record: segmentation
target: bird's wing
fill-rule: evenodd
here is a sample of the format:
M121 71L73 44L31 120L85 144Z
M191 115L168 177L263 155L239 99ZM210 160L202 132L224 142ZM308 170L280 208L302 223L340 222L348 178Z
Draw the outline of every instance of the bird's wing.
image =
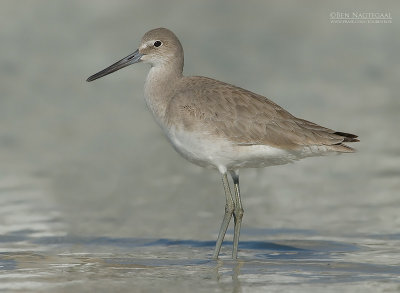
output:
M187 130L201 132L227 139L239 145L266 145L288 149L297 149L307 145L340 145L342 142L357 138L353 135L334 131L303 119L296 118L277 104L262 96L232 85L204 77L186 78L183 88L173 98L168 109L169 119L180 120L176 122Z

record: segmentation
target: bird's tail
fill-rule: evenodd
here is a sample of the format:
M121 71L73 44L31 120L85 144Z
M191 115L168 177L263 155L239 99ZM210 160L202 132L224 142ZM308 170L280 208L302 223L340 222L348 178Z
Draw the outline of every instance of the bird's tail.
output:
M342 143L345 142L359 142L358 136L353 134L341 132L335 132L334 134L342 137L343 139L343 141L339 143L331 145L331 149L338 152L344 152L346 153L355 152L355 149L352 148Z

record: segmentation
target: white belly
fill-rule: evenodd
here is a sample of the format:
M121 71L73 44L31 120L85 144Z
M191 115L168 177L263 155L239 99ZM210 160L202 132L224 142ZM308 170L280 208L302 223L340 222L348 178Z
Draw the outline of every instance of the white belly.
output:
M167 136L176 150L185 158L193 163L203 167L209 167L219 169L220 171L233 170L241 168L252 168L263 167L286 164L305 157L317 155L321 155L325 150L318 148L313 149L308 147L298 151L293 151L285 150L264 145L257 145L243 146L232 143L224 139L212 137L208 135L200 134L192 132L181 131L174 129L167 130Z

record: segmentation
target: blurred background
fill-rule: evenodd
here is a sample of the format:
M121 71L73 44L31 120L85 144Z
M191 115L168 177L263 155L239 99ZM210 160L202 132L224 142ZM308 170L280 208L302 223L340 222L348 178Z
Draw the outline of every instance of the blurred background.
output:
M359 151L355 154L308 159L292 165L256 170L250 169L241 171L242 198L245 210L242 240L273 241L280 239L339 239L348 244L355 235L361 239L399 239L400 139L398 128L400 124L400 46L399 3L395 1L185 1L1 1L0 8L0 249L16 264L18 257L7 252L49 251L48 243L83 245L84 239L132 239L169 239L199 242L199 258L210 258L224 210L223 189L217 171L202 169L185 161L171 147L147 110L144 102L143 85L149 67L144 64L137 64L94 82L86 83L86 78L134 51L146 31L158 27L166 27L178 34L185 51L185 74L207 76L240 86L266 96L297 116L336 130L358 134L362 142L352 145ZM390 12L392 24L333 24L330 20L331 12ZM11 276L2 288L9 289L17 283ZM191 258L192 247L183 246L184 258ZM398 264L399 256L395 254L386 261ZM369 251L376 262L381 251ZM79 254L80 248L64 249ZM223 251L229 256L230 244ZM139 245L142 254L148 247ZM110 246L103 253L118 248Z

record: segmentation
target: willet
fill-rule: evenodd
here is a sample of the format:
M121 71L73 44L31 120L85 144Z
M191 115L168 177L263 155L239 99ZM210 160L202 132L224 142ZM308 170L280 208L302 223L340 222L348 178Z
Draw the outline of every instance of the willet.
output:
M239 168L263 167L286 164L306 157L319 156L332 152L341 153L355 152L343 142L359 142L356 135L335 131L296 117L265 97L233 85L209 78L197 76L183 77L184 55L182 45L174 33L164 28L149 30L143 37L140 46L136 51L112 65L88 78L89 82L109 74L134 63L145 62L151 65L144 87L146 103L158 123L177 152L191 162L200 166L217 169L221 173L226 199L225 212L212 258L218 257L225 234L233 214L234 220L234 231L232 257L237 259L237 254L240 230L243 214L239 185ZM234 185L233 195L228 180L227 173L231 175Z

